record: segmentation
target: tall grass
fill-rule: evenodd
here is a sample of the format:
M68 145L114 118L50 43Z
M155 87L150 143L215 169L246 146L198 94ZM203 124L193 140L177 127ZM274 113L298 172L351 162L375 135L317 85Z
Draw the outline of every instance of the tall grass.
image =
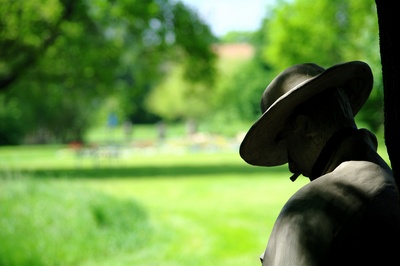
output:
M148 222L146 211L133 200L123 200L111 197L106 194L60 180L35 180L20 176L16 179L1 179L0 198L0 265L79 265L87 261L93 261L105 259L110 256L115 256L122 252L134 252L141 247L151 232Z
M177 265L250 265L259 264L258 257L265 246L270 229L283 203L303 182L290 183L285 167L269 171L260 167L252 167L243 163L235 152L210 153L202 152L179 154L158 153L152 154L136 152L126 158L116 158L95 164L86 164L72 152L67 153L64 146L42 147L28 147L0 148L0 176L0 223L3 228L0 233L0 264L5 265ZM60 149L63 154L60 158Z

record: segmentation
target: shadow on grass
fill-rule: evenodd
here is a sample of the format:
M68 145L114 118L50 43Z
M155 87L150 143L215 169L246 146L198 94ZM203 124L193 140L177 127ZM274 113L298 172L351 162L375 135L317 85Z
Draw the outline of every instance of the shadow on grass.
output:
M264 174L266 176L268 176L287 173L288 177L290 174L286 166L272 167L259 167L247 165L209 165L205 164L201 165L186 165L158 166L135 166L123 167L111 166L80 168L39 169L31 170L23 170L16 172L19 174L25 174L35 178L152 178L173 177L182 178L194 176L212 177L228 175L239 175L248 176Z

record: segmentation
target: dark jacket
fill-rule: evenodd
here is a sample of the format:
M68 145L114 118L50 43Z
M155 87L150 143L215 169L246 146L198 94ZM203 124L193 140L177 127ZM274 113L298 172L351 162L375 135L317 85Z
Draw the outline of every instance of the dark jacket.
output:
M264 256L263 265L282 265L286 266L305 265L400 265L400 214L399 193L390 168L376 152L376 139L374 135L365 129L355 130L342 131L331 139L321 153L313 169L312 182L306 185L293 195L285 205L278 217L271 234Z

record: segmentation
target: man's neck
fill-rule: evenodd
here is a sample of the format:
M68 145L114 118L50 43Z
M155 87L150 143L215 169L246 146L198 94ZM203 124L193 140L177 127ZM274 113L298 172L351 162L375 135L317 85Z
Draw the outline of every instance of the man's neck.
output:
M346 139L357 134L358 131L356 127L347 127L339 130L333 134L321 151L312 169L312 172L310 178L311 181L326 173L326 169L331 167L329 165L331 161L333 155L334 155L338 148L343 142ZM333 167L336 168L337 164ZM342 161L338 163L340 164L342 162Z

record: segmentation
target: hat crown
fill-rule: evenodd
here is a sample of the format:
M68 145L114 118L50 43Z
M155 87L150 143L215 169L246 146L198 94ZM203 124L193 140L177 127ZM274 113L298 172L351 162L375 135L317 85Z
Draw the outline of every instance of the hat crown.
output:
M261 100L261 112L263 113L275 102L282 96L294 89L304 82L320 74L326 70L314 63L307 63L295 65L287 69L277 76L267 87L264 91Z

